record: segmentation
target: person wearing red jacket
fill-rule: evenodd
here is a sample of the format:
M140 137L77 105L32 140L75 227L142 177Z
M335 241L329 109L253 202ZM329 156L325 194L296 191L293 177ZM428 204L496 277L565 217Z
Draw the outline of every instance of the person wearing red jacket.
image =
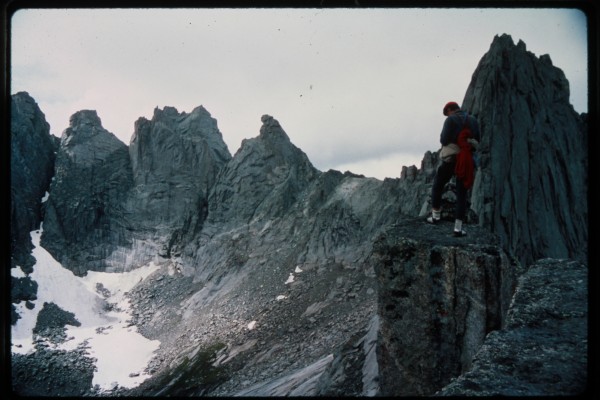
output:
M456 175L456 193L455 224L453 234L458 237L467 235L462 225L466 214L467 191L473 186L475 168L472 151L480 139L480 133L477 119L463 111L456 102L448 102L443 109L443 113L446 117L440 137L442 148L440 155L442 161L437 170L432 187L431 201L432 205L432 215L427 218L427 222L435 224L441 220L441 201L444 187L452 177ZM463 128L470 128L465 132Z

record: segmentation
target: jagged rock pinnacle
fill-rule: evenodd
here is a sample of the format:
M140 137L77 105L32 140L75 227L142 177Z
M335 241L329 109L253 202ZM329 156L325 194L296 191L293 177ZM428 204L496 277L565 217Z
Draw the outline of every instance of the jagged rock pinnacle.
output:
M83 126L88 125L92 125L101 126L101 121L95 110L82 110L73 114L70 119L70 128L76 129L83 125Z

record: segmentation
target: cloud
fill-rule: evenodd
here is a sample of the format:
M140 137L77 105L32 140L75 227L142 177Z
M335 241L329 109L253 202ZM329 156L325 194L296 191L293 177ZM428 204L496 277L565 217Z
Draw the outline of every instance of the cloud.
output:
M269 114L278 119L294 144L302 149L320 170L340 165L353 165L360 174L361 164L383 166L377 177L398 176L402 165L392 167L390 159L400 160L400 153L422 158L424 151L437 149L443 119L441 108L450 99L461 103L474 70L496 34L509 33L516 43L521 38L535 55L550 54L554 64L564 70L571 85L572 101L578 111L587 111L587 44L585 15L576 10L562 9L146 9L19 10L12 19L12 92L28 91L39 104L56 136L67 127L70 115L80 109L96 109L105 127L128 145L137 118L151 118L155 107L172 106L187 113L202 104L216 120L231 153L235 153L243 140L259 134L261 114Z

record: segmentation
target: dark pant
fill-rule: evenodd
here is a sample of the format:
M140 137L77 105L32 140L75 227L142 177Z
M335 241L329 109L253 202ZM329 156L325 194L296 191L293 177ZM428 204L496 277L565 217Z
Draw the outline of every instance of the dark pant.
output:
M436 209L440 209L444 186L447 184L454 174L456 160L449 162L442 162L438 168L435 176L432 188L432 207ZM457 196L455 212L455 218L464 221L466 212L466 190L461 180L457 178L456 181L456 196Z

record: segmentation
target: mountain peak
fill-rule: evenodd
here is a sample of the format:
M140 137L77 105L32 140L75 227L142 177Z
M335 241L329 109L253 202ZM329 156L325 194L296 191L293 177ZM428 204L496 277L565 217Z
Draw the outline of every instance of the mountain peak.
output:
M152 121L157 120L161 118L162 117L176 117L180 115L178 111L175 107L169 106L165 106L161 111L161 109L157 107L154 109Z
M93 158L96 151L97 155L110 153L116 149L125 146L114 134L105 129L102 125L101 120L95 110L82 110L73 114L70 118L70 126L64 130L61 139L61 145L66 149L71 149L80 144L86 143L86 149L82 150L81 156L86 155L82 159L82 161L91 157ZM87 143L93 139L94 143Z
M317 170L313 167L305 153L293 144L277 120L266 114L260 118L263 123L258 137L243 140L240 148L233 158L225 167L213 195L211 207L213 220L239 219L248 221L255 215L283 215L299 194L317 174Z
M273 142L279 142L288 144L291 144L290 140L288 136L279 123L276 119L269 115L265 114L261 118L262 125L260 130L260 134L259 138L262 140L265 140Z
M501 35L496 35L493 40L490 46L491 49L496 48L510 48L515 46L514 42L511 35L507 34L503 34Z
M562 70L552 65L549 55L538 57L528 50L521 40L516 46L509 35L495 36L489 51L482 58L473 76L462 105L467 110L478 118L481 129L481 141L478 150L481 163L480 178L473 188L473 210L478 214L480 224L490 226L525 265L545 256L557 257L572 256L585 252L587 208L585 197L576 195L586 190L586 138L581 119L569 102L569 83ZM526 204L543 204L543 212L539 207L529 208ZM491 206L487 199L502 199ZM572 193L564 196L557 196L553 193Z
M96 111L94 110L82 110L73 114L70 118L69 122L72 129L76 130L81 127L88 126L102 126L101 121Z

